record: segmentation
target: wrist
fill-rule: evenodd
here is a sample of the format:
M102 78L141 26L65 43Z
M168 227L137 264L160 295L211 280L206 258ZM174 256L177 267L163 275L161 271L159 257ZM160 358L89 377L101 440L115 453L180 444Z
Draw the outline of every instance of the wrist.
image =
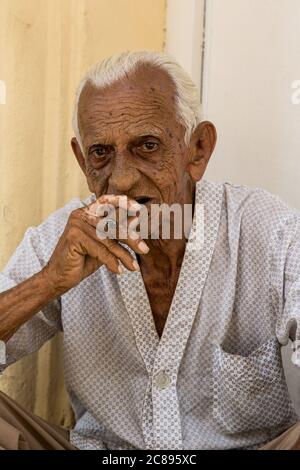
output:
M51 275L51 272L48 265L47 265L36 275L39 283L40 290L45 294L45 298L49 301L53 300L59 296L63 293L61 289L60 290L58 286L56 281L55 283L55 277Z

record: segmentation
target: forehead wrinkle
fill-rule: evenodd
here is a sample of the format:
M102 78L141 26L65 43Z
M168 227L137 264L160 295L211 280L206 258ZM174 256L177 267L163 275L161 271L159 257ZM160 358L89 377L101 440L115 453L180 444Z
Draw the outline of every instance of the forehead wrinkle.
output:
M159 138L165 134L165 130L166 122L164 121L158 120L158 116L151 113L143 113L142 117L129 114L124 114L117 119L112 116L105 117L101 112L88 117L88 119L84 122L80 121L81 130L83 139L91 140L98 139L112 139L113 135L119 138L122 131L126 133L129 136L133 138L146 135L153 135Z
M169 119L170 115L174 115L171 109L164 106L160 103L159 105L152 102L146 104L138 103L132 104L127 106L119 103L115 106L99 107L94 103L90 107L86 106L86 109L82 109L79 114L79 121L81 125L87 122L93 121L97 119L104 121L121 120L125 118L130 118L140 120L141 118L148 117L159 119L161 121Z
M140 127L153 129L156 132L165 126L166 122L158 119L156 115L144 113L142 116L136 116L127 114L122 116L118 119L115 119L111 116L109 120L102 116L95 116L91 117L88 121L84 123L80 122L83 130L89 131L111 129L115 127L119 129L123 127L140 128Z
M100 90L96 96L89 97L86 101L80 103L78 116L81 124L85 121L93 119L99 115L100 119L108 120L112 117L126 116L140 119L142 114L154 114L159 115L160 120L168 119L170 115L174 116L175 112L174 108L174 104L169 101L164 95L147 97L145 99L145 94L137 93L138 100L131 95L129 98L120 92L120 97L110 94L110 96L101 96L101 92Z
M103 126L107 127L117 125L119 126L123 124L135 126L139 123L149 121L149 124L157 123L159 125L164 125L170 116L171 115L167 114L162 116L161 113L157 113L157 109L138 109L136 113L133 108L126 110L123 109L123 112L116 115L110 112L106 112L96 111L93 113L88 113L80 116L79 120L79 124L81 128L93 128L96 126Z

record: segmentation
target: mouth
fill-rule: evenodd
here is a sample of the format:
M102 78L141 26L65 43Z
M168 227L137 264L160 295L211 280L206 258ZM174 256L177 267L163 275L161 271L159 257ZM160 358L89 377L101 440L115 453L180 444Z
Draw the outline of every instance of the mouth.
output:
M141 205L149 206L153 200L153 198L146 196L140 196L142 197L138 197L134 199Z

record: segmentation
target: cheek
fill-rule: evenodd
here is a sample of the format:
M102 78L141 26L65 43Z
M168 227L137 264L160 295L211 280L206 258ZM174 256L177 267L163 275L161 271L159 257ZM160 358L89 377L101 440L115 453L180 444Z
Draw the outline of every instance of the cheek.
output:
M173 193L177 192L178 188L178 183L179 177L175 168L173 164L165 161L165 162L152 171L147 176L151 180L153 184L163 196Z
M183 144L176 142L162 160L155 171L153 173L153 178L156 185L165 198L172 200L176 194L181 192L186 183L186 179L187 157L186 150Z
M164 185L169 186L174 184L177 185L179 180L182 178L185 172L185 157L183 149L178 145L173 145L168 152L161 161L158 166L155 177Z
M103 194L105 194L107 187L108 187L109 173L107 170L101 169L95 169L95 168L91 166L87 166L86 173L87 181L90 188L96 195L98 197Z

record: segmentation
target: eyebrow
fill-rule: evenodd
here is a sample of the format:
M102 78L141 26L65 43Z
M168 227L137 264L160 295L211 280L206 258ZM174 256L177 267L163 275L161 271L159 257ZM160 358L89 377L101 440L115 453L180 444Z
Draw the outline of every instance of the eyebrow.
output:
M133 138L138 138L149 137L151 136L159 138L162 137L162 132L158 132L157 130L153 129L149 128L151 129L147 129L147 131L142 133L140 133L135 137Z
M161 139L163 135L163 132L160 132L153 128L148 128L145 132L137 133L136 135L132 135L132 136L129 140L130 143L133 143L147 137L154 137L158 139ZM87 147L89 151L93 147L100 145L106 146L113 145L113 144L108 142L107 137L103 135L96 138L96 142L92 143Z
M155 138L160 141L162 136L160 134L156 133L144 133L133 137L129 140L129 144L138 144L148 138Z

